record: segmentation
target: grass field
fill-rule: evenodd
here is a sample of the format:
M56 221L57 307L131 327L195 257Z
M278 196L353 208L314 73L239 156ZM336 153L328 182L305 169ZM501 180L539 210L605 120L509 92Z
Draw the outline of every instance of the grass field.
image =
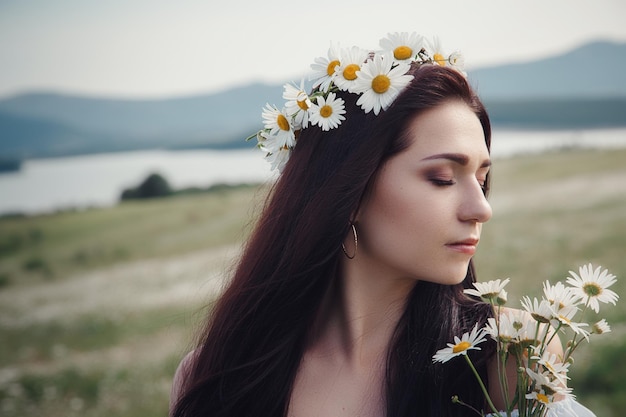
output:
M44 216L1 218L0 228L0 416L166 416L171 377L178 362L188 348L207 305L219 290L264 199L264 190L260 187L243 187L211 193L129 203L111 208L59 213ZM490 199L495 215L485 227L476 261L481 280L510 277L509 298L514 306L522 295L539 295L542 281L564 279L569 270L589 262L609 268L619 278L613 289L624 297L626 284L626 150L612 151L566 151L542 155L495 160L493 170L494 180ZM580 351L571 376L579 399L596 411L598 417L618 417L626 406L626 306L623 302L600 311L613 327L613 332L594 340Z

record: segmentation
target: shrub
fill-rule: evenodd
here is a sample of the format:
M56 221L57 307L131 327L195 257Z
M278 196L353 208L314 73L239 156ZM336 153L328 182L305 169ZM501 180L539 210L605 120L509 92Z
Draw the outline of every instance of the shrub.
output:
M172 194L172 190L167 180L161 175L156 173L152 173L137 187L124 190L121 195L121 200L138 199L142 199L160 197L168 196Z

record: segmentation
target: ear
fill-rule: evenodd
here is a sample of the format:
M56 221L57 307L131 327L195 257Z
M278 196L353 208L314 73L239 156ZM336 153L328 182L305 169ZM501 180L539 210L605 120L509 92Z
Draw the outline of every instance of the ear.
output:
M360 203L358 208L357 206L357 209L351 213L350 218L349 220L350 224L356 224L359 222L360 214L360 210L361 206Z

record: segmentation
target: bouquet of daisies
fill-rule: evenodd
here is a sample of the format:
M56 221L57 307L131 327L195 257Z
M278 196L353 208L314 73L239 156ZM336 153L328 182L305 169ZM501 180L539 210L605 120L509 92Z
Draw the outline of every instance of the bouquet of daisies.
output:
M474 284L475 289L465 289L465 293L478 297L494 306L495 317L489 319L483 328L475 327L460 338L455 336L454 341L433 356L433 361L445 363L458 356L463 356L475 375L491 410L490 416L507 417L520 416L527 417L560 415L554 411L574 398L571 388L567 388L568 369L573 359L572 355L581 342L589 340L592 334L610 333L610 327L603 318L592 325L578 321L577 316L584 316L592 310L597 314L601 303L616 303L619 295L608 289L617 279L605 269L588 264L580 267L578 273L571 271L566 283L558 282L554 285L547 281L543 285L543 296L541 300L524 296L521 301L524 310L503 308L507 300L507 293L504 288L510 279ZM485 386L467 353L471 349L481 350L478 345L486 341L488 336L496 342L499 383L506 406L504 410L498 410L494 405ZM560 343L558 334L565 334L568 338L561 358L547 349L553 341ZM511 397L512 387L508 386L511 378L507 377L507 364L514 360L517 371L515 394ZM454 402L471 407L461 398L453 397ZM483 415L481 411L475 410L478 415Z

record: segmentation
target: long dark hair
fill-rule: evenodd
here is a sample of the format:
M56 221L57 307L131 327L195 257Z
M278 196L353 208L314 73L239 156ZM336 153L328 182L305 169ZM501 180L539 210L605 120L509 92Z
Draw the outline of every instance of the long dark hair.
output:
M324 132L314 126L303 130L288 162L273 188L262 213L245 247L230 283L214 307L197 348L194 363L174 412L176 417L207 416L285 416L295 376L305 349L305 341L324 297L339 277L339 261L342 254L341 245L349 230L349 221L385 161L410 145L404 134L408 122L419 113L450 100L461 100L473 110L481 122L488 148L491 135L489 119L485 109L463 76L454 70L431 65L412 68L414 79L389 108L377 116L357 108L355 94L343 94L348 116L339 128ZM466 409L450 401L453 394L480 409L484 401L464 361L452 361L444 365L431 363L433 353L478 322L483 323L491 313L489 306L464 296L461 290L476 280L471 262L465 280L460 285L448 286L419 282L412 291L389 348L386 383L387 416L432 416L465 415ZM488 352L483 351L475 359L484 378Z

